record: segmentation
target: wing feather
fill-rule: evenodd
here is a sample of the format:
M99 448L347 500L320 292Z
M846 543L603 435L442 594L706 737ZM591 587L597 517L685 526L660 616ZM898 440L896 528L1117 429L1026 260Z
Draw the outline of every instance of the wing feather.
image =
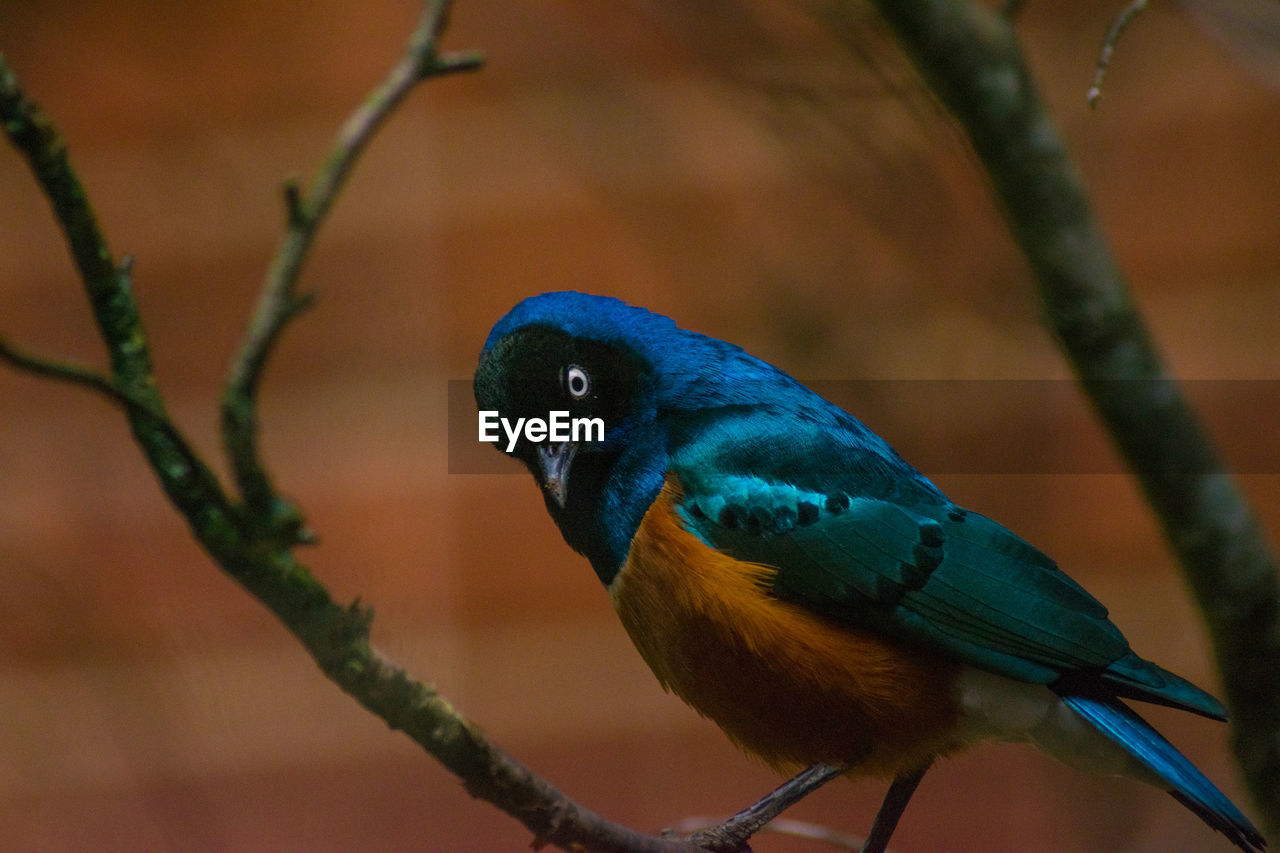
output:
M777 482L749 474L703 476L677 469L685 491L681 508L689 528L709 544L740 560L775 567L773 593L836 620L872 628L941 652L958 661L1026 682L1052 684L1078 677L1103 680L1119 694L1221 717L1222 706L1205 692L1135 655L1103 605L1041 552L993 520L943 501L920 501L905 505L892 499L833 491L815 492L802 482Z

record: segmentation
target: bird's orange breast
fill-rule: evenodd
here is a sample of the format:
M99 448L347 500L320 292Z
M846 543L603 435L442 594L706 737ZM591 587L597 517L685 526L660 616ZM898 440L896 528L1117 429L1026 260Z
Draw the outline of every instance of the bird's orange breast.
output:
M663 685L717 724L738 744L780 767L838 761L849 762L865 773L890 777L919 766L931 757L949 751L958 715L954 665L861 629L839 624L772 596L768 590L775 568L741 562L711 548L686 529L673 509L680 485L670 480L645 516L631 544L624 568L609 589L613 603L633 642Z

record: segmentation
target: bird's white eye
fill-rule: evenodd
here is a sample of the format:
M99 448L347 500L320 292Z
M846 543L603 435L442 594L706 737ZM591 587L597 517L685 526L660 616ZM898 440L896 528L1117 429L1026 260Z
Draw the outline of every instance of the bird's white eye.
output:
M582 399L590 393L590 378L584 369L575 365L570 365L565 369L564 380L566 389L571 397L575 399Z

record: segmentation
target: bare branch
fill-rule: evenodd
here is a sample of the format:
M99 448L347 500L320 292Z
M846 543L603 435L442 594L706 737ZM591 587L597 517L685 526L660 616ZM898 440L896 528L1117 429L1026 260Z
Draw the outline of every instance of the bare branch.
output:
M10 345L4 338L0 338L0 358L6 361L16 368L29 373L88 388L104 396L112 403L127 407L133 402L116 387L110 378L92 369L79 365L53 360L24 351Z
M1149 0L1131 0L1113 21L1106 35L1096 66L1093 83L1086 95L1089 106L1095 109L1102 96L1102 91L1116 45L1124 32L1133 20L1147 8Z
M1036 275L1048 318L1085 390L1141 484L1175 551L1206 620L1233 717L1235 751L1254 799L1272 833L1280 831L1280 667L1280 576L1256 515L1223 464L1160 355L1134 303L1063 142L1038 95L1009 22L968 0L876 0L876 4L932 88L962 125L991 180L1011 230Z
M287 186L288 232L269 273L258 309L233 368L224 400L224 431L246 506L231 504L216 478L184 440L168 416L152 376L149 352L131 287L129 263L117 268L57 131L46 115L28 98L0 56L0 117L6 134L28 160L39 184L50 198L85 285L114 370L110 376L31 355L0 341L0 358L24 370L90 388L124 406L136 438L173 503L188 520L198 541L226 572L266 606L296 636L331 680L394 728L405 733L462 779L468 791L523 821L539 843L600 853L689 853L700 849L687 841L642 835L581 807L494 745L432 688L409 677L369 642L372 613L358 603L339 605L291 551L308 537L299 514L275 495L257 457L254 441L254 396L263 365L280 331L307 303L296 291L296 279L318 226L372 134L418 80L479 66L479 56L469 53L438 55L434 49L450 7L446 0L430 0L403 60L346 123L328 159L318 172L309 197Z
M150 462L167 494L194 524L207 524L216 528L230 521L231 510L215 477L198 457L165 412L164 402L154 382L148 345L132 289L130 259L117 266L80 181L68 160L66 144L48 116L21 88L16 77L0 55L0 123L12 144L27 160L40 187L49 198L90 301L93 315L110 357L112 375L99 381L82 372L79 381L123 403L134 435ZM67 380L74 371L48 369L51 363L10 350L9 363Z
M316 173L305 195L293 180L285 184L287 230L267 273L250 323L229 372L222 404L224 440L241 495L251 509L266 509L275 501L275 493L256 447L257 423L255 397L264 366L285 325L307 307L311 297L297 294L297 282L310 245L329 209L369 141L406 95L420 82L432 77L479 69L484 59L474 52L440 54L436 49L451 10L451 0L430 0L424 6L403 58L343 124L327 157Z
M491 742L431 686L416 681L368 642L372 614L358 604L343 608L330 600L325 589L287 555L279 555L279 571L263 576L266 586L258 589L251 579L247 584L293 630L329 678L394 729L404 732L461 779L470 795L489 801L522 822L534 834L536 846L551 844L565 850L588 850L598 853L702 853L702 849L685 840L658 838L635 832L582 807Z
M14 346L0 336L0 358L19 370L47 378L87 388L100 394L110 402L136 414L155 420L163 420L164 414L149 408L149 401L137 399L120 387L111 377L91 368L38 355ZM126 278L131 275L133 261L129 255L124 257L119 273Z

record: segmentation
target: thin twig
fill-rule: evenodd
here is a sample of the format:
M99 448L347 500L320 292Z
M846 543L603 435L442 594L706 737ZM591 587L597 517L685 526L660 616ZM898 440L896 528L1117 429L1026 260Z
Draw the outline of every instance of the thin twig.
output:
M396 107L418 83L431 77L479 69L484 57L474 52L440 54L436 48L450 12L451 0L431 0L425 4L403 58L343 124L327 157L312 179L309 192L304 194L292 180L285 185L287 224L285 235L267 272L254 312L228 375L222 406L224 442L242 497L251 508L264 509L272 504L276 496L256 446L257 423L255 397L265 364L284 327L310 304L310 296L297 293L297 282L310 245L333 202L369 141Z
M1097 61L1093 82L1086 95L1089 106L1095 109L1102 96L1102 91L1110 66L1116 45L1124 32L1133 20L1147 8L1149 0L1131 0L1113 21L1107 33Z
M130 394L111 377L92 368L39 355L16 347L0 336L0 358L21 371L90 389L126 410L155 421L165 419L164 413L151 408L153 400L139 398ZM132 274L133 258L125 255L118 274L126 281Z
M12 346L4 338L0 337L0 358L19 370L90 389L103 396L113 403L125 407L130 407L134 403L107 376L93 369L80 365L58 361L30 353Z

